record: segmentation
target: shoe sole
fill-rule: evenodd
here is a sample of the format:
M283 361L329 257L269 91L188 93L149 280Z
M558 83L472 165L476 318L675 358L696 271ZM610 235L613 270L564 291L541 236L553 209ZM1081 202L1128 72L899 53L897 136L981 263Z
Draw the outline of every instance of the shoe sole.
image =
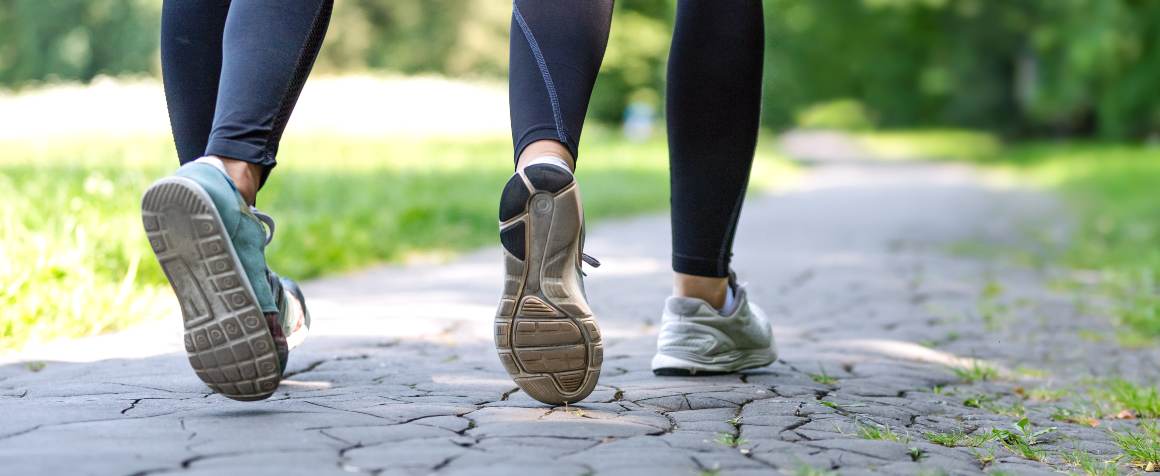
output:
M651 366L655 376L705 376L729 374L770 365L776 360L776 352L768 351L746 353L737 360L728 364L705 364L665 354L655 354Z
M505 288L495 320L495 342L501 362L516 384L531 397L541 402L556 405L578 402L590 394L598 381L603 355L600 331L586 301L576 270L581 238L582 214L578 185L569 175L566 185L558 172L554 179L535 172L532 168L553 166L531 166L511 179L504 195L522 185L523 209L499 224L505 249Z
M266 399L273 394L281 380L280 367L275 344L267 322L218 212L207 192L194 181L180 177L170 177L157 182L146 191L142 200L142 220L152 248L178 299L184 322L184 343L189 361L198 377L216 392L231 399L249 401Z

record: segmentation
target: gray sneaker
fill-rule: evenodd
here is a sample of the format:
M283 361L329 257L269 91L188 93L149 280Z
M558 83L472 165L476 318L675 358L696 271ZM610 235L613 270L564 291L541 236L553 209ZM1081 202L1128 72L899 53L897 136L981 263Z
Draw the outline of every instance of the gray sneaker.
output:
M776 360L777 354L770 323L765 315L756 305L749 303L745 287L734 283L736 304L732 314L724 315L701 299L672 296L667 299L662 319L662 325L658 339L658 350L652 361L652 370L656 376L669 376L709 375L735 372L768 365Z

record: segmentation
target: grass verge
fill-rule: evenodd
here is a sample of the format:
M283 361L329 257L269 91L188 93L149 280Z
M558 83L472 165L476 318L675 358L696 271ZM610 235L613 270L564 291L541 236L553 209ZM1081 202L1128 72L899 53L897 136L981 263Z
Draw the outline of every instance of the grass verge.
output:
M934 130L924 131L872 132L858 135L858 140L868 150L889 158L930 158L974 161L1006 172L1023 182L1029 182L1060 191L1077 213L1078 221L1068 249L1062 259L1065 264L1088 275L1099 276L1103 287L1116 304L1115 317L1122 326L1121 340L1127 343L1150 344L1160 338L1160 246L1160 210L1156 192L1160 177L1160 147L1152 145L1070 142L1044 142L1003 145L991 135L971 131Z

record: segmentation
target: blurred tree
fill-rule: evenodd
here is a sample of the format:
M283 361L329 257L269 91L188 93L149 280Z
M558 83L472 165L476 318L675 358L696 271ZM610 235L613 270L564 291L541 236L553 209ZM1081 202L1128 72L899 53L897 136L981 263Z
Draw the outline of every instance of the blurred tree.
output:
M858 101L878 125L886 127L951 126L988 128L1010 135L1096 135L1108 138L1137 138L1160 135L1160 95L1154 92L1160 82L1160 0L766 0L767 54L764 120L767 127L787 127L813 105L848 99ZM510 3L488 0L341 0L336 6L328 38L316 69L324 73L389 71L407 74L426 73L499 79L506 73ZM13 86L51 80L89 80L98 75L157 74L157 30L161 0L0 0L0 85ZM662 107L664 68L677 0L624 0L617 3L612 35L590 110L593 119L618 122L627 104L638 101Z
M0 84L13 85L50 80L90 80L100 74L113 75L150 72L155 69L160 2L153 0L56 0L52 1L30 0L1 0L0 5Z

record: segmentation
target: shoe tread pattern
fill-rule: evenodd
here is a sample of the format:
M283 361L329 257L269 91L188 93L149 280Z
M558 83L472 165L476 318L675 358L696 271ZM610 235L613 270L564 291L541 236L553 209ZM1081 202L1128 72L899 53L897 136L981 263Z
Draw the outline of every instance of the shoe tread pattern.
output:
M575 252L579 238L580 214L578 190L570 176L531 170L525 183L517 174L512 180L520 180L532 191L520 193L510 186L505 189L504 201L521 200L521 211L501 224L501 233L519 226L524 234L524 254L505 252L505 290L495 320L495 341L502 364L522 390L539 401L550 404L575 403L588 396L594 388L599 377L603 354L599 328L582 295L566 273L573 273L576 260ZM564 184L560 175L568 176ZM504 209L514 208L509 202Z
M252 289L245 280L245 272L232 247L229 236L209 196L192 180L171 177L158 182L147 191L142 202L142 220L151 246L179 301L184 323L184 344L190 363L198 377L216 392L235 400L258 400L268 398L278 387L281 377L279 357L265 317Z

